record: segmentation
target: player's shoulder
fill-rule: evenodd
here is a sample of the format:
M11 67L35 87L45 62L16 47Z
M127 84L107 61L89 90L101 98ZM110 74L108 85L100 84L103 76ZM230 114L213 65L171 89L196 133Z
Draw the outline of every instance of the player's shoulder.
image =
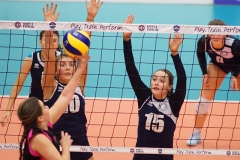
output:
M40 53L42 51L40 50L38 51L32 52L25 57L27 58L31 58L32 59L34 55L36 55Z
M233 43L235 42L239 42L239 39L235 38L237 37L231 36L226 36L225 41L225 45L229 46L233 46L235 44L240 44L238 43Z

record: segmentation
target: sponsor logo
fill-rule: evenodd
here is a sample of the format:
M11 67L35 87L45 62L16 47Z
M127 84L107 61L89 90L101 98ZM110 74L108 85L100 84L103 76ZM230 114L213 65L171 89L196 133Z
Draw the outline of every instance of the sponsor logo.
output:
M64 46L67 46L69 44L68 40L65 40L64 42Z
M21 27L21 23L19 22L15 22L14 25L16 28L20 28Z
M227 151L226 154L227 155L231 155L231 151Z
M23 24L23 28L34 28L34 24L30 22L24 22Z
M154 105L152 101L151 100L146 104L152 107Z
M162 153L162 149L158 149L158 153L161 154Z
M173 27L174 32L178 32L180 30L180 26L176 25Z
M136 149L136 153L144 153L143 149Z
M238 151L232 151L232 155L240 155L240 152Z
M49 22L49 27L52 29L56 28L56 23L55 22L51 22L50 24Z
M158 26L154 25L147 25L147 31L158 31Z
M34 68L39 68L39 64L37 63L35 63L34 66Z
M134 149L132 147L130 150L131 153L134 153Z
M139 31L144 31L145 30L145 26L143 25L139 25L138 27Z

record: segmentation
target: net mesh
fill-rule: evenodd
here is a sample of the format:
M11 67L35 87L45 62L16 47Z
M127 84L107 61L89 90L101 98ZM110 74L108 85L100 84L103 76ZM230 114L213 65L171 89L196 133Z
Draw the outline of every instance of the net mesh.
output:
M234 92L229 89L230 77L226 77L222 85L218 91L215 99L209 111L209 115L202 131L202 138L203 142L196 148L191 148L186 146L186 142L193 130L194 124L194 107L195 101L199 96L201 87L202 75L198 62L196 54L196 48L197 40L204 34L229 34L237 36L240 30L239 26L210 26L179 25L137 24L132 25L122 24L109 24L77 22L68 23L64 22L49 23L41 22L24 22L0 21L0 91L1 98L0 115L1 117L5 112L10 93L20 69L23 60L28 54L41 49L39 45L39 34L41 30L46 30L51 29L58 30L60 34L60 43L65 32L73 28L93 31L90 52L91 59L89 63L88 76L85 92L86 97L86 108L88 136L91 146L72 146L70 151L95 152L104 152L164 154L188 154L211 155L240 155L239 140L240 127L238 93ZM123 54L122 33L127 31L133 32L132 39L133 52L136 65L143 81L149 86L150 77L158 68L166 68L176 75L174 67L168 47L168 37L176 33L180 33L184 34L184 41L179 50L180 56L184 65L187 75L187 93L177 122L177 126L174 137L174 148L135 148L137 133L138 115L137 102L126 72ZM10 121L5 127L0 129L0 149L17 149L21 138L22 130L21 125L16 115L16 110L18 106L28 95L31 81L29 76L28 76L18 97L16 100Z

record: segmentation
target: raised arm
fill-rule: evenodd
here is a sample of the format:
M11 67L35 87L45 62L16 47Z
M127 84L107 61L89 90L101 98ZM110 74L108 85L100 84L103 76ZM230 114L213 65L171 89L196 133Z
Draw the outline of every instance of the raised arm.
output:
M43 48L44 52L48 53L47 54L45 62L43 76L42 81L42 85L44 96L44 100L49 99L51 96L55 88L55 68L55 60L56 62L55 50L53 44L53 40L52 35L53 35L52 31L45 31L45 48Z
M67 85L62 92L58 99L51 108L49 112L50 116L50 122L53 124L57 121L66 109L66 108L72 99L73 95L84 70L85 70L86 67L89 59L89 56L87 55L84 56L86 57L82 57L79 61L78 59L78 67L76 71L71 79Z
M86 0L86 4L87 14L86 22L94 22L95 17L97 14L99 9L103 3L104 2L100 2L100 0L91 0L89 4L88 0ZM90 37L91 37L91 31L86 31Z
M42 86L44 95L44 99L49 99L51 96L55 88L55 65L56 58L55 51L53 36L53 32L51 31L45 31L45 46L43 46L43 48L42 52L47 55L46 56L44 69L42 81ZM56 13L57 5L58 4L56 4L53 9L53 3L51 3L50 9L47 3L46 7L46 11L43 7L44 20L47 21L55 21L57 20L60 13L54 14Z
M177 76L177 80L175 92L171 95L172 101L172 106L174 106L173 111L174 115L178 117L180 110L185 98L186 92L186 82L187 80L185 70L179 55L178 53L178 49L183 40L181 34L175 34L174 37L174 39L169 41L169 47L172 53L172 57L176 71Z
M21 69L15 82L11 92L10 95L7 106L6 111L3 116L1 120L1 124L3 127L7 124L4 122L8 122L9 120L10 114L13 107L16 99L18 95L21 90L24 83L28 74L29 74L31 67L32 62L32 58L28 57L26 57L23 62L21 68Z
M127 74L128 72L129 79L136 96L138 100L138 107L141 107L144 102L150 94L151 92L151 90L145 85L141 79L138 71L135 65L134 59L132 51L131 37L131 33L125 33L127 32L123 33L123 40L124 56L126 68ZM133 24L132 23L134 18L131 14L130 17L129 15L125 21L125 23Z
M98 0L96 3L96 0L91 0L90 4L87 0L86 0L86 4L87 14L86 22L94 22L94 20L97 14L99 9L103 3L104 2L100 2L100 0ZM87 79L88 69L88 65L85 70L84 70L80 80L79 85L83 94L84 94L84 90L86 85ZM89 36L90 38L91 36L91 31L86 31Z

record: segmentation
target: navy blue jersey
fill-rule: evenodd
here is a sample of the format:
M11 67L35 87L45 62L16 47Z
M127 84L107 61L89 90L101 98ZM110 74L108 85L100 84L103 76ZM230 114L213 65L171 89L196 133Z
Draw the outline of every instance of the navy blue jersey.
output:
M34 52L27 57L32 58L32 63L30 71L31 78L32 80L31 84L29 97L34 97L38 98L38 99L43 101L43 92L41 84L42 74L44 70L44 61L42 61L41 56L41 50L39 51ZM62 53L57 51L56 52L56 56L60 55Z
M220 49L215 49L212 45L210 38L205 38L207 37L203 36L198 40L197 50L197 54L200 66L203 74L207 74L207 69L206 65L207 65L206 59L205 52L207 52L210 58L212 63L216 65L227 74L232 71L233 76L237 77L240 71L240 41L237 39L233 37L227 36L224 41L224 46Z
M78 145L89 146L89 144L87 136L86 125L87 121L85 113L85 104L84 95L83 95L79 86L77 86L75 90L75 92L72 99L67 108L63 114L58 121L54 124L53 128L57 138L59 141L61 138L61 131L68 132L73 140L72 146L73 145ZM50 99L45 101L44 103L50 108L52 107L59 97L62 92L62 91L66 85L60 83L60 82L56 81L57 85ZM92 153L75 152L71 152L71 160L79 159L84 160L88 160L92 155Z
M137 98L138 102L139 111L138 112L138 131L136 147L166 148L173 148L173 140L174 132L176 127L176 123L182 104L183 104L186 92L186 74L182 63L180 59L179 55L172 56L176 71L177 75L177 83L176 87L175 92L170 95L164 99L158 99L154 98L150 89L143 82L140 77L134 62L132 51L131 40L129 41L124 41L124 53L126 68L131 84ZM135 154L133 160L172 160L174 155L149 154Z
M52 127L52 126L49 122L48 126L48 130L43 130L38 128L34 128L29 131L27 138L25 142L24 147L23 160L44 160L40 154L32 149L29 145L30 139L32 138L38 134L43 134L51 141L58 151L59 151L59 144L56 140Z
M35 97L39 99L39 100L43 100L43 91L41 85L42 73L44 69L44 63L41 59L41 51L37 51L32 53L32 63L30 72L32 80L31 85L29 97Z

